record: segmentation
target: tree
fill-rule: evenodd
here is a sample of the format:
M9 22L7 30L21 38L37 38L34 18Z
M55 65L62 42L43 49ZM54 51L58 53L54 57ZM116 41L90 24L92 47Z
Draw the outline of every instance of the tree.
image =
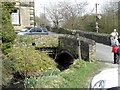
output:
M52 7L52 5L50 9L50 7L48 8L46 8L47 14L50 19L51 22L52 20L52 22L54 26L54 27L58 28L60 24L60 22L64 21L63 20L63 17L59 11L59 10L58 6Z
M62 2L60 3L59 4L60 9L61 8L59 12L61 12L59 13L63 16L64 24L63 22L63 27L71 29L77 29L80 25L81 22L79 21L81 21L79 17L82 16L83 12L84 13L86 5L87 5L87 2L77 3L73 4L69 2Z
M74 29L80 25L78 24L80 24L78 20L78 16L82 16L83 12L85 11L85 7L87 4L87 2L77 3L71 4L73 3L67 2L63 1L65 2L59 2L59 3L55 5L51 8L50 7L46 9L47 11L47 15L49 15L49 17L52 21L55 27L57 27L61 26L65 28Z
M100 30L99 31L103 33L111 33L115 27L120 33L120 31L118 29L118 3L107 3L103 6L102 13L102 17L100 21L99 19L99 28Z
M84 19L82 25L83 25L83 29L82 30L93 32L97 31L95 29L95 19L96 15L94 14L90 14L92 15L85 15L81 18Z
M16 35L15 34L11 21L10 15L12 12L12 11L14 8L15 3L7 2L2 2L2 16L1 20L2 18L1 22L2 20L2 25L1 29L2 33L2 50L4 54L8 54L11 50L9 49L11 48Z
M35 19L35 23L36 21L37 26L51 26L48 20L44 14L41 14L40 17L36 16Z

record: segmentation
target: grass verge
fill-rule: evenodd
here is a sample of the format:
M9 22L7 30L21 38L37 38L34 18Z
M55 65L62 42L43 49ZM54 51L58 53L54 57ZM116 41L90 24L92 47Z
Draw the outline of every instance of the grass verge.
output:
M59 70L49 71L44 72L43 76L38 78L38 82L37 83L36 88L87 88L88 86L88 82L89 78L93 76L97 73L98 73L98 70L105 67L106 65L102 62L96 62L98 61L92 62L92 63L81 60L82 61L76 60L75 60L74 64L70 66L70 68L64 71L60 72Z

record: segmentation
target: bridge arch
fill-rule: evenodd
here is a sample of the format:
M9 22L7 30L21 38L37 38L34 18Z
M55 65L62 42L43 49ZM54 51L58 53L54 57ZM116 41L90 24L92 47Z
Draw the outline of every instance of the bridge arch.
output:
M55 60L55 61L58 65L56 66L62 71L69 68L70 65L73 64L74 58L73 56L69 51L65 50L61 50L57 56Z

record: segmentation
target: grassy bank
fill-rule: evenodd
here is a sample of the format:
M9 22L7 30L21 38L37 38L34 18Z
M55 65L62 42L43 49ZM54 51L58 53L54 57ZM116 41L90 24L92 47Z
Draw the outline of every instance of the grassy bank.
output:
M87 88L88 86L88 82L89 78L95 75L98 71L100 69L105 67L105 64L104 63L95 61L93 62L92 63L81 60L82 61L76 60L75 60L74 64L71 65L70 68L64 71L62 71L62 72L57 69L51 70L47 70L41 73L42 72L38 72L40 73L40 75L37 80L37 84L36 84L35 88ZM18 37L18 40L16 41L20 42L14 46L18 47L18 44L21 43L22 43L23 46L31 46L31 43L34 42L36 43L36 47L57 47L58 45L58 37L60 36L53 35L55 36L50 36L51 35L47 36L31 36L33 37L26 36L22 37ZM41 58L43 59L46 57Z
M97 72L98 74L98 70L106 66L104 63L100 62L91 62L93 63L82 61L82 59L79 63L79 60L76 60L73 65L70 66L70 68L64 71L60 72L59 70L49 71L44 72L42 77L39 77L38 80L36 87L37 88L87 88L88 86L88 79L92 76L94 76Z

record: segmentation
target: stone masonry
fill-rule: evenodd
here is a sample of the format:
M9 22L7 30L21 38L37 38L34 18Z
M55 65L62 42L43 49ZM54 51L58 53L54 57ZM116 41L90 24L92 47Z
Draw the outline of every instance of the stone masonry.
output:
M34 15L35 17L34 13L35 15L34 8L34 0L15 0L16 2L15 9L18 9L19 11L18 16L19 14L19 24L13 24L13 25L15 29L16 30L20 30L25 27L34 27Z
M59 50L63 50L61 49L69 51L73 56L75 58L79 58L79 50L78 52L79 48L78 50L79 47L80 49L81 58L84 60L91 61L92 60L96 60L96 44L94 40L89 39L81 37L80 36L78 41L78 37L71 35L66 35L68 36L63 36L59 38ZM79 46L79 39L80 40L80 48Z

